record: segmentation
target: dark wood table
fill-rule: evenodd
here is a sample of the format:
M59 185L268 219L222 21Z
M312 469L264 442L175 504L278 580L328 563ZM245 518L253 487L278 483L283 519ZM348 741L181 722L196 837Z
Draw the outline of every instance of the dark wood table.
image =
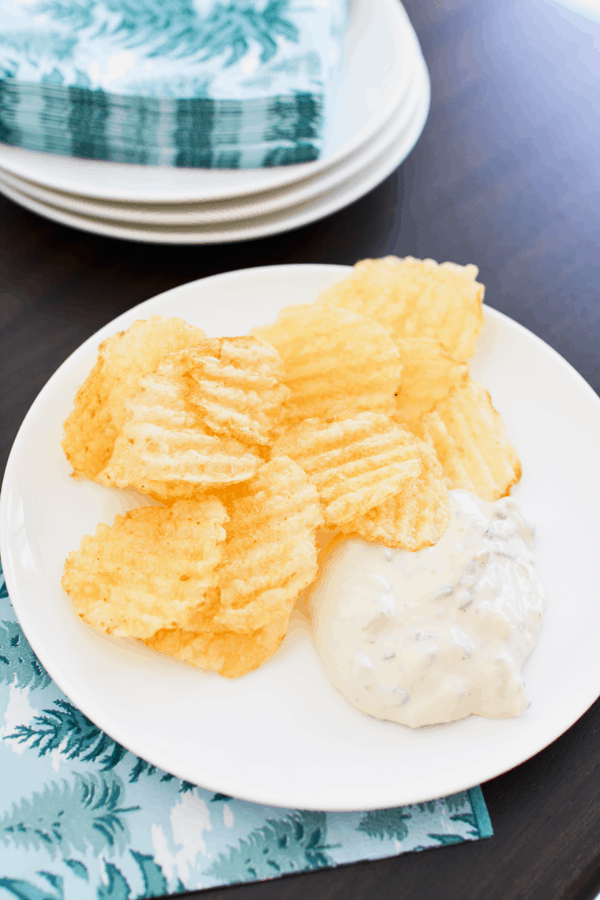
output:
M352 206L320 222L287 234L247 243L202 247L145 245L92 236L43 220L0 197L1 447L2 469L18 428L31 402L53 371L88 336L129 307L178 284L231 269L292 262L351 263L391 253L478 264L487 302L532 330L565 357L597 391L600 384L600 25L546 0L404 0L419 35L432 78L432 110L422 138L405 163L379 187ZM592 900L600 891L600 708L598 702L569 732L528 762L482 786L496 835L490 840L190 896L247 900L314 897L318 900L351 900L368 897L408 900L484 898L488 900Z

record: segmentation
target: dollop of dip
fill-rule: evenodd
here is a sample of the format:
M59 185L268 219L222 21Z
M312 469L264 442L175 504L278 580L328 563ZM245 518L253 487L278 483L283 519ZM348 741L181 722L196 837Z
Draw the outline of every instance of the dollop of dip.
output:
M534 530L510 497L489 503L463 490L450 491L451 519L438 544L413 553L355 539L337 539L331 544L310 597L314 639L330 681L355 707L369 715L414 727L451 721L473 714L495 718L519 716L528 706L520 670L535 644L546 600L532 553Z

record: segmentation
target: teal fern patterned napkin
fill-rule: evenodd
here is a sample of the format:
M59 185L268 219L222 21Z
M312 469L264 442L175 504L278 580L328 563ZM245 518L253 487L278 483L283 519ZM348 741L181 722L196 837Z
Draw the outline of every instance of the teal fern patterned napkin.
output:
M333 813L299 811L260 806L203 789L158 770L126 750L98 729L58 690L33 653L15 617L0 570L0 900L133 900L192 890L274 878L286 874L387 857L492 836L492 828L480 787L432 802L365 813Z
M156 165L246 168L276 165L318 158L322 146L327 92L342 55L347 0L0 0L0 141L24 148L87 158Z

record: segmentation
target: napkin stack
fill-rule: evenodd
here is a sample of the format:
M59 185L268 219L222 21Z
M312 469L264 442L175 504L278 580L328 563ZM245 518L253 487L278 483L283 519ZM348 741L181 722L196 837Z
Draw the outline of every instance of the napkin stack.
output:
M140 164L233 169L273 166L317 159L322 149L328 90L342 56L347 0L0 0L0 141L20 147L63 155Z

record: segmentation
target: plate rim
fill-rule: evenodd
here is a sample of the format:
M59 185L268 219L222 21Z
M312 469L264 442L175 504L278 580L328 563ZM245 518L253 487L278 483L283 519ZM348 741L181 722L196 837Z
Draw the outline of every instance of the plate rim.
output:
M410 125L423 99L415 89L422 86L422 69L420 60L416 58L413 76L401 101L388 122L355 154L343 160L339 165L323 171L312 178L248 197L242 196L223 201L177 204L135 204L86 198L62 191L55 191L0 169L0 185L6 185L14 191L42 205L47 205L63 213L120 225L124 228L149 226L202 228L229 226L233 229L237 222L266 217L282 212L291 207L310 202L328 192L338 190L351 179L359 179L364 170L375 160L384 156ZM219 205L227 215L219 217ZM213 207L210 211L202 210L203 206Z
M73 364L109 334L137 317L148 306L158 300L163 302L179 292L186 291L205 282L241 278L252 272L252 277L275 270L285 270L288 274L305 269L319 270L328 275L348 273L352 267L326 264L286 264L275 266L266 266L229 271L183 284L143 301L112 320L88 338L70 354L48 380L33 402L20 427L12 447L4 476L0 501L0 542L7 588L18 598L18 590L12 564L12 553L6 551L6 521L11 475L22 441L26 440L27 429L37 410L56 383L60 382L64 369ZM531 751L512 753L503 768L483 779L478 774L476 781L482 781L502 774L534 756L567 731L590 707L598 697L600 686L592 687L589 683L573 700L557 731L552 728L552 734L545 733L541 742ZM520 332L547 354L553 362L572 378L594 404L600 417L600 398L579 372L552 347L520 323L493 307L485 306L486 316ZM272 796L263 796L236 790L232 795L248 801L283 808L316 808ZM434 799L435 794L412 800L372 805L338 804L321 807L331 811L343 811L375 809ZM37 635L30 644L59 688L70 698L72 692L63 690L61 676L55 677L53 662L47 667L45 648L38 649ZM185 773L178 772L155 756L150 762L184 779ZM472 779L466 784L463 779L452 785L450 793L472 787ZM203 779L202 787L226 791L227 785L212 783ZM89 717L111 737L111 728L108 728L93 715ZM145 758L146 754L128 742L130 750ZM74 700L77 706L88 715L87 705ZM21 621L18 599L14 608L16 617ZM26 625L23 629L29 641Z
M77 230L132 242L174 245L197 245L230 243L254 240L298 229L333 214L350 205L374 189L404 162L417 143L426 124L430 109L431 93L429 75L423 61L421 99L416 103L411 117L404 125L404 139L399 146L392 141L387 149L378 159L366 163L362 173L373 164L377 164L377 174L366 180L350 179L350 186L343 184L331 190L336 199L331 203L331 194L325 191L325 201L322 194L312 205L306 201L298 204L292 220L287 217L285 208L273 213L231 223L222 223L223 227L218 231L209 229L219 228L221 223L192 226L185 232L170 231L168 226L151 231L150 226L137 228L131 224L84 216L43 203L9 187L0 180L0 191L17 204L42 217ZM330 200L325 210L316 204ZM240 227L244 221L252 224Z

